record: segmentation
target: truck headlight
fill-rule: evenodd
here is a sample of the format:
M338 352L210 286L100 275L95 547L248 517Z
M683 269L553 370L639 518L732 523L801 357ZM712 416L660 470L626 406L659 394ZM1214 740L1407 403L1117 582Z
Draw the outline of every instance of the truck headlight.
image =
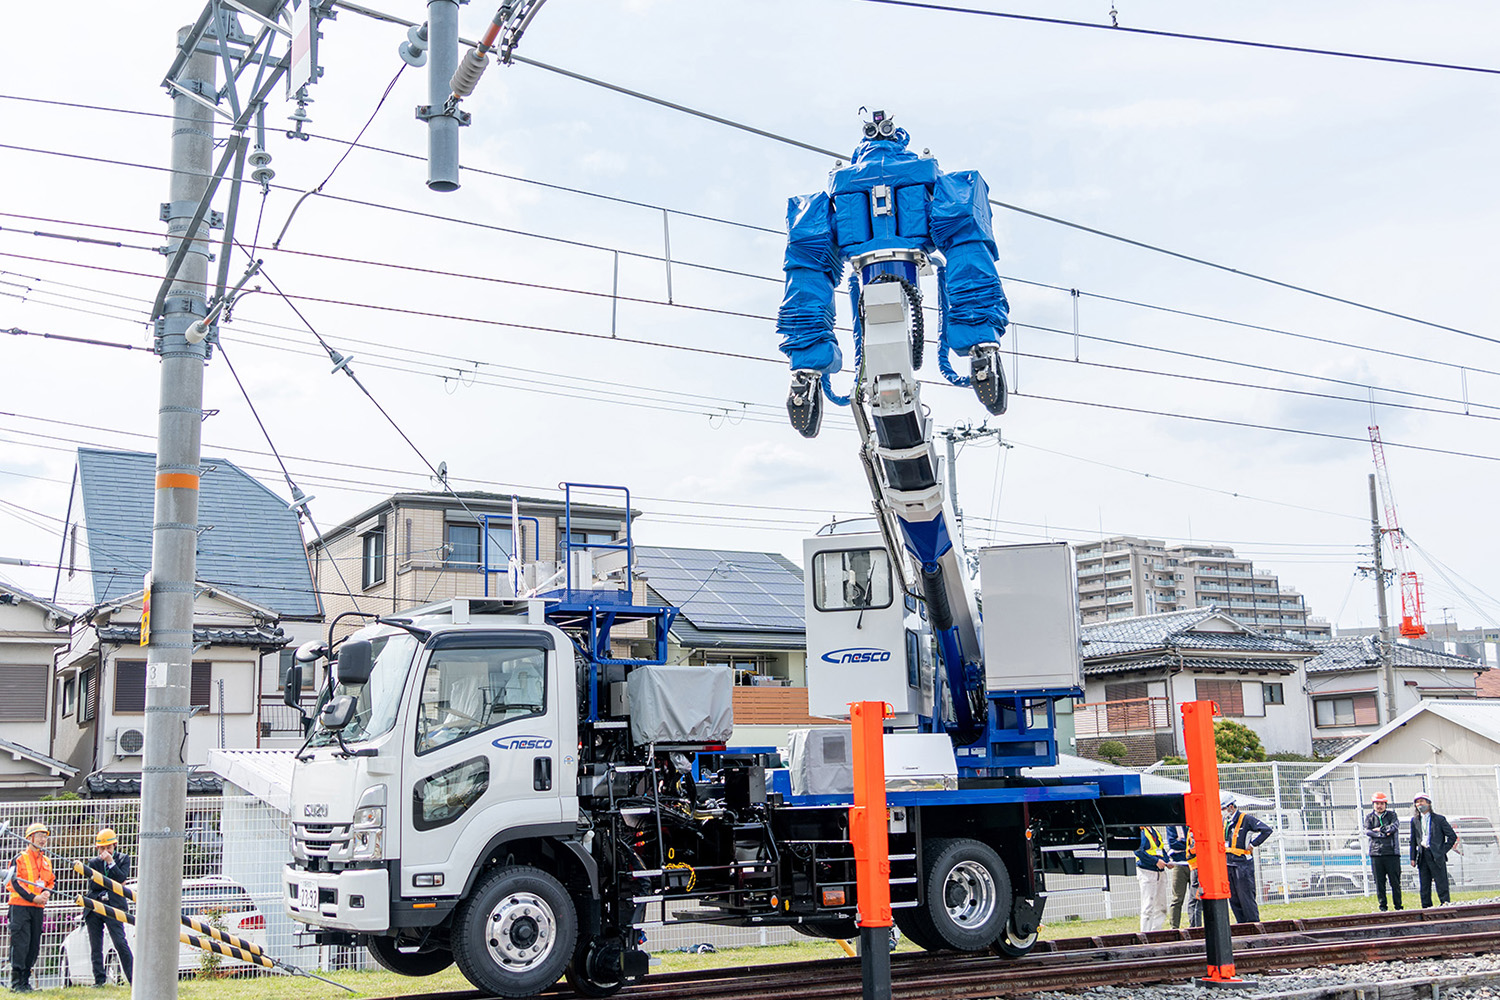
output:
M384 806L362 806L356 809L351 830L351 860L381 860L383 855Z

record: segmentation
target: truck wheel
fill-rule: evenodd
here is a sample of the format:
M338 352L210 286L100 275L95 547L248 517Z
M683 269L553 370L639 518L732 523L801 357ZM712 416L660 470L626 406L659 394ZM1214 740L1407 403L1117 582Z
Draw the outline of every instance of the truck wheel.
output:
M1012 907L1012 893L1008 873L998 854L982 842L967 839L929 841L924 852L922 925L930 926L940 946L968 952L985 950L1000 937Z
M1028 935L1023 936L1017 933L1013 921L1007 920L1004 929L992 946L995 953L1003 957L1019 958L1024 956L1031 951L1038 939L1039 931L1034 931Z
M375 963L390 972L404 976L421 977L435 974L444 970L453 964L453 954L445 949L435 949L427 951L402 951L398 949L396 939L388 937L372 937L367 940L366 947Z
M502 997L530 997L550 987L562 976L575 951L577 920L574 905L566 890L551 874L528 865L499 868L480 881L457 910L452 940L454 957L464 976L477 988Z
M904 907L893 911L893 919L896 926L905 937L920 948L927 951L941 951L946 947L926 918L925 908Z

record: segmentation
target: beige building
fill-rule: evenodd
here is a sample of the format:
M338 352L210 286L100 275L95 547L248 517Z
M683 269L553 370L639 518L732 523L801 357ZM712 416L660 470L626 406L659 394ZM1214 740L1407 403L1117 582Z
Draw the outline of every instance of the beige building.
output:
M1410 766L1440 765L1500 768L1500 701L1485 699L1437 699L1417 703L1346 750L1327 765L1304 780L1312 783L1342 764L1392 764Z
M1232 549L1216 546L1190 545L1167 546L1162 540L1122 536L1075 545L1082 623L1087 624L1212 606L1261 631L1294 639L1321 639L1331 635L1327 621L1310 617L1301 594L1290 588L1282 588L1276 575L1254 567L1252 560L1236 557Z
M52 754L80 773L70 788L96 795L139 795L145 724L146 650L140 645L142 592L91 608L73 621L55 666L57 696ZM280 697L263 689L261 657L279 651L287 641L274 612L200 582L193 609L195 651L191 673L191 705L200 710L189 719L181 756L187 764L205 766L210 749L259 747L262 727L259 707L264 697ZM190 792L217 792L220 781L205 770L189 777Z
M67 632L58 630L73 619L64 609L11 585L0 583L0 682L6 695L0 698L0 800L27 800L59 790L77 771L51 755L51 711L54 698L62 693L52 680L52 666L56 650L68 643Z

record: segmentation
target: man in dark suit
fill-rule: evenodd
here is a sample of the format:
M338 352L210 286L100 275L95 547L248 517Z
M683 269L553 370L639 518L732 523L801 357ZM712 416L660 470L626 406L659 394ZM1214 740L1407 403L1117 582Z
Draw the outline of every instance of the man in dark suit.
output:
M1411 865L1418 870L1421 904L1424 909L1432 906L1432 891L1435 884L1440 905L1449 904L1449 882L1447 868L1447 854L1458 843L1458 836L1447 819L1433 811L1431 798L1423 792L1413 798L1414 812L1410 822L1410 849Z

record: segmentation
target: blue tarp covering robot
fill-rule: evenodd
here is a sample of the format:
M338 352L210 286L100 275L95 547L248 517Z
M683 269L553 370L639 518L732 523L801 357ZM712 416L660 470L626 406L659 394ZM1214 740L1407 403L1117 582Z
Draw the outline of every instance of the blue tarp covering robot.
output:
M847 261L855 267L848 283L856 317L855 350L860 351L859 301L861 287L879 281L899 281L911 300L915 316L921 317L918 274L936 251L944 262L937 268L940 312L940 368L953 385L971 385L990 413L1005 412L1006 390L997 346L1007 321L1008 305L995 268L996 251L986 182L976 171L942 173L935 159L908 151L909 135L882 112L876 111L848 165L832 170L827 191L789 199L785 294L776 325L793 374L787 406L793 426L807 438L818 434L823 395L840 404L827 378L842 368L843 358L834 330L834 295ZM971 376L959 377L947 363L949 350L970 356ZM923 330L920 320L913 326L913 366L920 366Z

